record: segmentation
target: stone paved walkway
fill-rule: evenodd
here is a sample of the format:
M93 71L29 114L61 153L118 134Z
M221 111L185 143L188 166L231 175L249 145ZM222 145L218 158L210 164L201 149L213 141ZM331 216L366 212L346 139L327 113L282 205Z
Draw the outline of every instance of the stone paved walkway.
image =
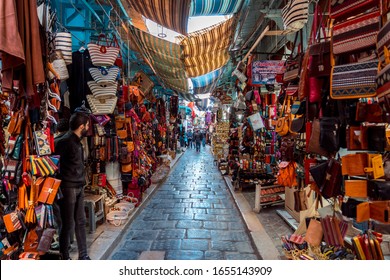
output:
M165 182L156 192L137 218L132 223L121 241L111 255L110 259L121 260L138 259L142 252L158 251L163 252L164 259L171 260L251 260L259 258L254 249L237 208L218 169L214 165L213 158L209 151L209 147L199 153L192 149L187 150Z

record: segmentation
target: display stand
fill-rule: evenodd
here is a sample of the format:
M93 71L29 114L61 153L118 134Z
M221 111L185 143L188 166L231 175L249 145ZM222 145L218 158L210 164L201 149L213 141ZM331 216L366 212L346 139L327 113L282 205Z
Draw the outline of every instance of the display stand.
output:
M283 204L285 200L285 194L284 196L285 189L283 186L277 185L263 186L260 184L256 184L255 201L255 205L254 212L259 213L262 207L271 206L276 205Z

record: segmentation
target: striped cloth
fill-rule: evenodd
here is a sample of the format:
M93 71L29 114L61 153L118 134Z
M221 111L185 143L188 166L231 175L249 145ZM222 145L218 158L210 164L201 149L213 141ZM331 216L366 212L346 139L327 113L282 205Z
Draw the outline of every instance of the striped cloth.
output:
M191 102L195 100L196 99L194 95L189 93L187 93L179 92L178 94L180 95L178 96L185 100Z
M184 61L187 73L189 77L195 77L200 76L222 67L228 62L229 58L228 49L232 41L236 22L235 17L233 17L219 24L192 33L187 36L180 36L176 37L180 40L180 45L183 47Z
M165 85L173 90L181 92L188 92L188 83L184 65L182 59L182 51L180 46L149 34L138 29L130 25L131 36L138 45L153 70L160 78Z
M193 84L193 90L194 94L202 94L206 93L213 92L217 84L220 77L223 72L223 67L212 72L195 78L191 78L191 80Z
M191 3L190 16L198 16L221 15L225 15L235 13L237 13L240 7L243 0L193 0Z
M189 14L191 0L142 0L144 1L136 0L127 0L131 7L132 7L138 12L147 18L165 27L175 31L182 34L187 34L187 29Z

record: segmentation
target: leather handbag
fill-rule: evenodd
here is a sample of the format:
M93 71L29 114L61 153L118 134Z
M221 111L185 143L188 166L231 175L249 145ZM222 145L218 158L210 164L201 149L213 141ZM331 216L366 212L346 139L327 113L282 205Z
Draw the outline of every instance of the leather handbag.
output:
M328 157L329 156L329 152L323 148L320 144L320 136L321 132L320 121L316 118L312 123L311 129L311 133L309 143L307 149L308 152Z
M333 34L332 38L333 46L333 54L338 55L364 49L368 47L375 46L377 39L377 35L379 31L380 27L380 14L379 10L374 10L374 11L354 17L340 23L335 24L333 28Z
M54 200L56 197L56 195L61 183L61 180L50 177L47 177L40 192L38 199L39 202L45 203L50 205L53 204Z
M142 71L138 71L135 75L133 81L132 80L132 85L134 85L138 87L144 94L147 94L153 89L154 85L154 84L148 75L147 75Z
M383 118L383 112L382 107L377 103L369 104L367 103L359 102L357 103L356 114L356 121L362 122L381 123L384 121Z
M390 182L388 181L374 180L369 180L368 183L368 196L373 200L390 200Z
M90 43L87 45L93 65L96 66L113 66L118 56L119 52L119 48L109 43L105 35L101 34L102 35L99 35L97 43ZM101 39L106 39L104 45L101 41Z
M321 186L319 186L320 190L322 196L327 199L333 197L335 197L341 194L342 172L341 166L340 162L339 162L333 158L327 161L327 168L325 176L324 184Z
M308 21L309 5L309 1L307 0L290 0L286 3L288 4L282 8L282 18L285 30L299 30L303 28L307 22Z
M21 108L21 109L13 113L10 120L8 127L8 133L13 136L16 136L20 134L22 129L23 122L25 117L24 114L24 108Z
M310 58L309 63L309 76L318 78L319 77L326 77L330 76L332 67L331 66L331 43L328 39L326 41L315 43L310 46L309 49Z
M366 176L365 169L368 165L368 154L366 153L357 153L355 154L349 154L342 157L341 156L342 168L342 175L355 176Z
M354 199L352 198L348 198L346 202L343 202L341 206L342 215L351 218L356 218L357 214L357 205L360 205L358 204L363 203L363 201Z
M320 146L325 150L331 153L337 152L340 148L339 135L340 131L340 123L339 118L333 117L323 117L320 121Z
M303 35L301 30L300 32L296 33L290 57L286 60L286 70L283 77L283 81L286 82L290 82L298 79L300 75L302 67L303 57L302 49L300 44L299 48L297 42L299 36L301 38L301 42L303 41L302 39ZM297 52L294 57L295 49L297 49Z
M368 126L367 129L367 133L368 149L371 151L375 151L384 152L386 145L386 127L382 125L378 126Z
M289 132L289 128L290 116L287 114L286 116L285 112L290 106L290 99L287 95L284 99L282 107L282 110L277 120L276 126L275 128L275 132L279 134L280 136L284 136L288 134Z
M42 255L46 253L50 250L53 238L55 233L56 233L56 229L52 228L46 228L43 232L38 245L37 250L38 251L40 255Z
M16 210L4 215L3 218L4 224L6 229L8 233L11 233L20 229L22 229L22 223L19 216L19 212Z
M387 201L376 201L364 202L358 205L357 206L357 214L356 221L359 223L367 221L371 219L375 220L379 222L389 224L390 222L390 200L385 200Z
M330 18L335 19L339 21L346 19L351 16L359 14L368 10L374 7L378 7L379 5L379 0L335 0L330 2Z
M366 180L346 180L344 181L345 187L345 196L356 198L361 198L366 199L368 196L368 192L367 185L368 185Z
M308 201L306 195L306 191L302 188L303 189L295 190L294 193L294 210L297 212L303 211L308 209Z
M377 85L376 80L378 68L378 60L371 60L373 61L353 63L345 65L334 66L332 69L331 80L331 92L330 94L333 99L350 99L357 98L372 97L376 96Z
M290 123L290 129L289 129L291 133L304 133L306 128L306 119L304 115L293 115L293 117Z
M304 161L305 179L305 184L308 185L316 182L314 180L310 173L310 169L315 166L317 165L317 160L314 158L306 158Z
M321 78L314 77L310 77L308 78L309 88L309 99L310 103L317 103L321 101L322 97L322 90L324 82L325 81Z
M293 136L284 136L286 137L282 137L280 148L281 158L284 161L292 161L294 158L294 153L295 137Z
M367 150L368 148L367 135L367 127L363 126L349 126L347 129L347 149L350 150Z
M311 219L310 220L309 225L308 227L304 238L307 243L313 246L318 246L321 244L323 237L323 230L321 222L318 220L313 218Z

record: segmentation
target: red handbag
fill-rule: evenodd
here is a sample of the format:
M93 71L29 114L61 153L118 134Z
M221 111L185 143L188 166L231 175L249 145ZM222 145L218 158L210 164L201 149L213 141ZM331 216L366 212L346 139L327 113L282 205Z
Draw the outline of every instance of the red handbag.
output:
M317 103L321 101L321 95L323 83L323 79L315 78L317 77L310 77L309 80L309 101L312 103Z

